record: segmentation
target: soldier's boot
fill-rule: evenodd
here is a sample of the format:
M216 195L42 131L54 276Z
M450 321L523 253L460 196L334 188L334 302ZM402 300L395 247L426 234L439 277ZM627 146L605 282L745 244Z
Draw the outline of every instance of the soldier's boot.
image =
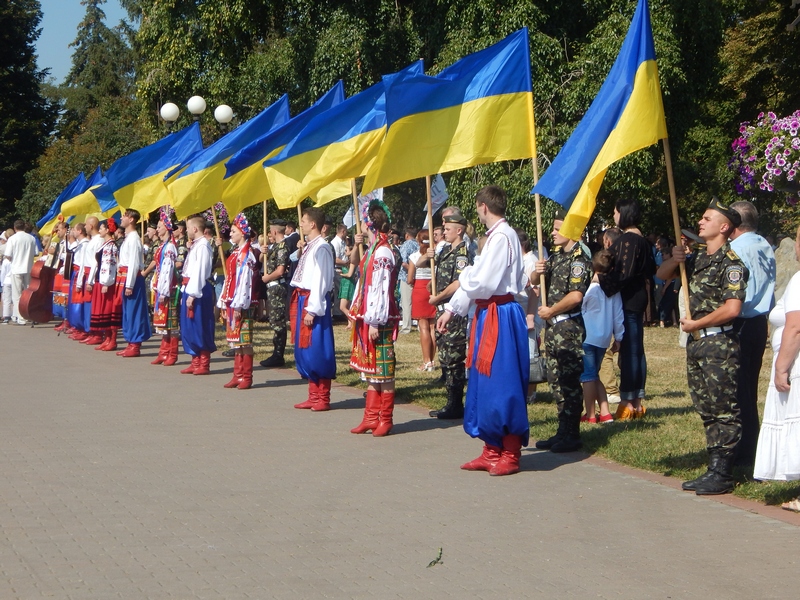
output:
M733 450L721 449L715 449L711 451L711 459L709 463L709 476L696 484L695 491L697 495L718 495L732 492L734 488L734 480L732 474L734 455Z
M262 367L268 368L277 367L281 367L285 365L285 360L282 355L272 354L271 356L264 360L259 363Z
M482 454L477 458L460 466L461 470L476 471L490 471L497 463L500 460L502 448L493 445L485 444Z
M155 365L162 364L166 360L169 344L169 339L166 335L162 337L161 343L157 357L149 364Z
M395 395L394 389L391 391L382 391L380 398L380 408L378 418L379 422L377 427L373 429L372 433L373 437L383 437L389 434L393 426L393 415Z
M309 379L308 388L308 395L307 399L303 402L294 405L294 408L299 409L311 409L317 403L318 397L318 384Z
M237 387L241 390L249 389L252 387L253 375L253 354L242 354L240 357L240 370L241 378Z
M568 426L566 420L562 414L559 414L558 428L555 435L545 440L540 440L535 443L535 447L538 449L549 450L566 435Z
M366 393L366 398L364 414L362 421L357 427L351 429L351 433L356 434L362 434L374 429L378 426L379 422L378 414L380 409L381 401L381 393L372 389L368 389Z
M171 336L168 351L167 357L163 363L162 362L163 366L170 366L174 365L177 361L178 357L178 352L179 340L177 336Z
M242 379L242 362L241 360L243 355L237 352L234 357L234 366L233 370L232 379L228 382L223 385L224 388L229 389L238 387Z
M330 410L330 401L331 379L320 379L317 385L317 402L310 408L314 412L322 412Z
M514 474L520 471L519 461L521 456L521 451L522 441L520 435L504 435L502 439L503 448L499 459L495 465L489 470L489 474L493 476L500 476Z
M697 486L704 482L712 476L714 467L716 466L717 458L716 452L713 450L708 450L708 466L706 472L705 472L695 479L683 482L681 486L683 490L687 491L696 492Z
M447 403L444 408L436 412L435 416L439 419L450 420L464 419L464 406L463 402L464 384L464 380L454 377L452 381L446 388L447 394Z
M577 451L583 446L580 437L580 415L574 416L567 416L562 413L559 417L565 419L566 425L565 435L559 440L554 443L549 450L554 453L561 453Z

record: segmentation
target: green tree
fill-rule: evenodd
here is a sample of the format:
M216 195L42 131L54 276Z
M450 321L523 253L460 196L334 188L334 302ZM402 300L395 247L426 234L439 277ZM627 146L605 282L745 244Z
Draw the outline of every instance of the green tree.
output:
M54 110L42 93L41 86L47 74L47 70L38 70L34 45L40 34L41 8L38 0L8 0L0 5L0 89L0 112L3 116L0 126L0 220L7 221L16 214L15 202L22 196L25 174L33 165L45 147L46 140L54 121Z

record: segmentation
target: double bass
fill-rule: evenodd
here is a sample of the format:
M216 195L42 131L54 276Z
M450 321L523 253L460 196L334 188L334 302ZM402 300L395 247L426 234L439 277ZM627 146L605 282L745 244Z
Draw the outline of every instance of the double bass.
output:
M35 262L32 268L30 284L21 294L19 305L19 313L21 317L34 323L46 323L53 319L52 307L53 301L52 294L57 267L48 266L47 260L40 260ZM58 256L54 255L51 260L58 260Z

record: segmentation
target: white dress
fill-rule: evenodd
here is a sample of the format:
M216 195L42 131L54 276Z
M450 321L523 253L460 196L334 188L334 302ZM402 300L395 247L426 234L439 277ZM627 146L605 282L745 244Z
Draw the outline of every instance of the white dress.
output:
M790 391L785 393L778 392L774 385L775 363L779 350L786 320L785 315L789 312L800 311L800 271L791 278L783 296L769 315L769 320L774 329L772 336L772 347L774 355L755 461L754 478L761 480L800 480L800 362L795 358L789 375Z

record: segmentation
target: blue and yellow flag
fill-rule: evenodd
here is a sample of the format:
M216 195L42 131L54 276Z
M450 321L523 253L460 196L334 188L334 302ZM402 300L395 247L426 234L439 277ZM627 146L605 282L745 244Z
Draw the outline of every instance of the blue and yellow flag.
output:
M221 200L223 191L223 181L225 174L225 162L238 152L256 140L288 122L290 118L288 95L284 94L281 98L254 117L225 135L205 149L192 157L177 168L179 174L167 179L166 184L172 199L171 203L179 219L206 209Z
M116 210L117 206L112 193L111 195L111 203L106 205L106 211L102 210L95 195L96 190L106 181L99 165L87 182L86 190L82 193L75 196L62 205L62 214L66 217L73 217L81 215L102 215L112 209Z
M236 214L245 208L270 199L272 195L263 167L264 161L273 156L300 133L309 123L317 115L341 103L344 99L344 83L340 80L313 105L284 124L249 144L231 157L226 164L226 174L223 183L222 201L230 215Z
M273 158L263 164L275 202L281 209L295 206L309 196L318 201L323 200L318 195L322 189L341 181L343 194L349 193L349 180L366 174L375 158L386 131L385 93L387 82L395 77L423 73L423 65L421 59L398 73L384 77L382 81L355 95L312 119L304 130Z
M497 161L528 158L533 155L534 131L531 75L527 27L488 48L463 58L434 77L418 74L407 74L387 82L386 103L388 130L377 157L366 176L363 189L370 190L425 176Z
M114 200L123 209L132 208L144 214L154 211L171 200L164 182L165 175L203 148L198 122L179 131L168 135L157 142L133 152L115 161L105 173L106 183L92 191L103 211L109 209Z
M571 239L579 239L594 210L598 193L608 167L625 156L667 137L666 125L647 0L639 0L632 22L617 59L594 101L577 127L532 192L543 194L569 209L560 233Z
M37 221L36 226L41 233L49 235L58 219L58 217L61 213L62 205L71 198L83 192L86 188L87 182L84 173L81 172L71 181L67 185L57 197L54 202L43 217Z

